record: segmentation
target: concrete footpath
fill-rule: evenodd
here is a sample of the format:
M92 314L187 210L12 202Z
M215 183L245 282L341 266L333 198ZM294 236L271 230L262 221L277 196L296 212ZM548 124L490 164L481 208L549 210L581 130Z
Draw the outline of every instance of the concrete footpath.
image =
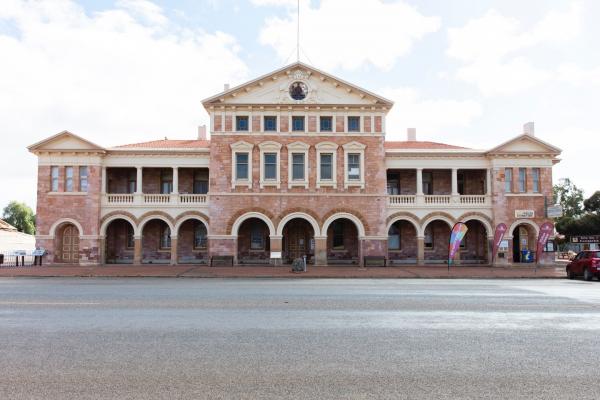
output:
M360 268L356 266L308 266L308 271L301 273L292 273L290 266L251 266L213 267L193 265L104 265L100 266L58 266L14 267L0 267L0 277L179 277L202 278L391 278L395 279L404 278L498 278L503 279L526 278L566 278L565 267L561 265L540 268L524 267L483 267L475 266L451 267L449 272L446 266L401 266Z

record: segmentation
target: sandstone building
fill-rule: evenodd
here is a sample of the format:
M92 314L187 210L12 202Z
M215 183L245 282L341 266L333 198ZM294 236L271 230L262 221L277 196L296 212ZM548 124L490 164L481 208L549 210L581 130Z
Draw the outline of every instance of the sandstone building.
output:
M545 207L552 194L552 168L561 150L535 137L532 124L526 124L524 133L487 151L417 140L415 130L409 130L405 141L386 141L386 115L394 104L389 100L302 63L296 63L204 100L203 104L210 117L210 141L202 130L196 140L160 140L106 148L66 131L28 147L38 158L37 245L48 250L49 263L206 263L214 255L231 255L238 264L286 263L304 254L314 265L360 263L366 255L386 256L390 264L426 264L443 262L447 256L449 233L455 221L467 222L469 230L456 261L465 264L490 264L491 243L497 223L508 224L507 243L495 263L520 263L522 248L534 250L540 224L545 221ZM550 254L540 254L540 259L552 259Z

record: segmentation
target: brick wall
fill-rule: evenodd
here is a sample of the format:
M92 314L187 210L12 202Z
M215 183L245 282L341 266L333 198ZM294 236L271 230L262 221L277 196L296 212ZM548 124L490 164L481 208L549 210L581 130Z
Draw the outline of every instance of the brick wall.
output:
M388 258L391 260L405 260L409 259L416 262L417 256L417 234L413 225L407 221L397 221L395 224L400 231L400 249L396 250L392 249L388 249Z
M84 194L60 194L64 189L64 167L59 167L59 193L51 193L50 166L40 165L38 169L38 185L36 218L37 222L36 230L38 235L48 235L51 226L57 221L64 218L76 219L83 228L82 234L87 236L98 235L99 227L101 169L97 166L88 166L88 192ZM80 263L97 263L99 259L98 239L80 240ZM55 240L47 239L40 239L36 245L46 248L48 252L47 261L50 263L54 261L55 249L58 245ZM74 181L78 181L78 168L74 168ZM78 188L77 182L74 187Z
M425 260L447 260L448 254L448 248L451 230L447 223L443 221L436 220L430 223L432 229L433 235L433 249L425 249Z
M127 247L127 239L128 231L131 225L127 221L119 219L111 222L106 231L106 263L114 263L133 262L134 250L135 249Z
M152 261L156 263L164 263L170 260L171 255L169 249L160 249L160 237L162 229L166 225L163 221L157 220L151 220L144 226L142 236L142 258L143 262L148 262Z
M180 228L178 234L178 262L183 263L190 262L194 263L201 262L208 262L208 248L194 248L195 231L197 224L203 224L199 221L193 220L188 220L183 223Z

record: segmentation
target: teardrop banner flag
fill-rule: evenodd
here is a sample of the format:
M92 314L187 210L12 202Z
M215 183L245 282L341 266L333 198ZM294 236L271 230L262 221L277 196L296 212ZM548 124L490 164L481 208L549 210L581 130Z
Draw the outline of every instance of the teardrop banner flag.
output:
M492 253L492 260L493 262L496 258L498 250L503 239L504 235L508 229L506 224L502 223L501 223L497 225L495 232Z
M448 269L449 269L453 259L460 246L460 245L468 230L466 224L462 222L459 222L454 225L450 237L449 248L448 265Z
M539 262L540 258L540 254L542 253L545 246L548 241L554 230L554 225L550 222L544 222L540 227L538 238L536 253L536 261Z

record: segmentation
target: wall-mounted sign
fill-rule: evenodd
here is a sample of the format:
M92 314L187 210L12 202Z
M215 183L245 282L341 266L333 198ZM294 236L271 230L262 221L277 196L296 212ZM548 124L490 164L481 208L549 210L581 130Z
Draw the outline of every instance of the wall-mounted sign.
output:
M535 218L535 211L533 210L515 210L515 218Z
M502 240L500 243L499 247L499 251L502 252L507 252L509 247L509 241L507 240Z
M558 218L563 216L563 207L560 205L554 205L552 206L548 206L547 209L547 217L550 218Z
M570 242L574 243L580 243L587 244L600 243L600 235L588 235L586 236L571 236Z

